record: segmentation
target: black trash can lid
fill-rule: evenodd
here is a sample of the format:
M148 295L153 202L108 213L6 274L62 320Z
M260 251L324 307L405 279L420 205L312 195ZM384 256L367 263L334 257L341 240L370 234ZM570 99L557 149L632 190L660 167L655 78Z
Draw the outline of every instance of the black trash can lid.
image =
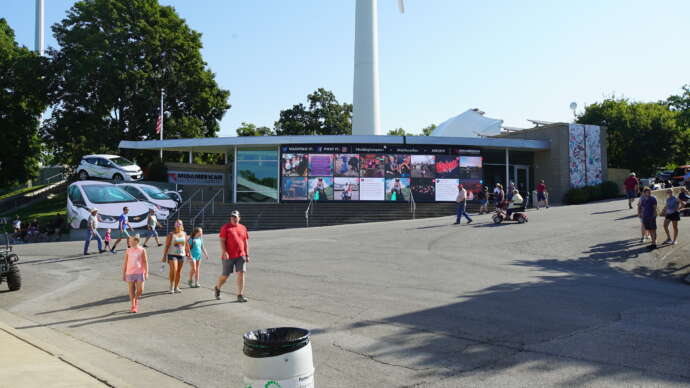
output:
M295 351L307 345L310 340L310 331L306 329L290 327L261 329L247 332L243 335L244 341L244 354L249 357L258 358L277 356Z

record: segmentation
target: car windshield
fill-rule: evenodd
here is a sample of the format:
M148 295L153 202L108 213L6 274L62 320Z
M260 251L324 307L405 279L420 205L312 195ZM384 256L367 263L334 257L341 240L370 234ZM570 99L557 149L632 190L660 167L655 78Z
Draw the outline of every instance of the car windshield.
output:
M131 161L125 158L121 157L116 157L108 160L119 166L123 166L121 167L133 165L135 164Z
M165 193L156 187L150 186L140 186L141 189L150 197L154 199L163 200L170 200L171 198Z
M82 187L90 202L98 204L116 203L123 202L136 202L137 200L132 196L120 188L108 185L87 185Z

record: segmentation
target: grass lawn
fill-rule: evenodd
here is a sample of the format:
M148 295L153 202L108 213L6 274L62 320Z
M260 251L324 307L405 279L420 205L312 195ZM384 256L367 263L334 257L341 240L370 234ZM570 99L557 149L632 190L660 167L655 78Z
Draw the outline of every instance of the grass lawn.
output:
M65 224L67 219L66 206L66 193L57 194L52 198L44 200L32 205L14 212L7 213L3 216L13 220L17 214L19 215L23 224L29 224L34 218L38 220L41 227L49 225L54 219L56 215L62 215L65 219ZM11 225L6 225L7 229L11 230Z
M0 194L0 200L1 200L14 196L31 192L42 188L46 186L47 185L35 185L31 187L13 190L9 192Z

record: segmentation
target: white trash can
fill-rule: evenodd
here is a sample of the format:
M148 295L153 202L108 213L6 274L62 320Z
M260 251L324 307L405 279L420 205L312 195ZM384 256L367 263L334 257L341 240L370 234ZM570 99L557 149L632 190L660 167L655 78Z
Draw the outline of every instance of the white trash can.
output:
M243 362L244 380L244 388L314 388L314 370L309 330L298 328L282 327L284 328L273 328L251 331L244 334Z

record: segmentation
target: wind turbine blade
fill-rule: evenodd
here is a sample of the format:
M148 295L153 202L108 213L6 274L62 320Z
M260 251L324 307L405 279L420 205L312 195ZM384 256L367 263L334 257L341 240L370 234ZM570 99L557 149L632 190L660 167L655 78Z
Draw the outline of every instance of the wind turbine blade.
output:
M401 14L405 12L405 7L404 0L398 0L398 8Z

